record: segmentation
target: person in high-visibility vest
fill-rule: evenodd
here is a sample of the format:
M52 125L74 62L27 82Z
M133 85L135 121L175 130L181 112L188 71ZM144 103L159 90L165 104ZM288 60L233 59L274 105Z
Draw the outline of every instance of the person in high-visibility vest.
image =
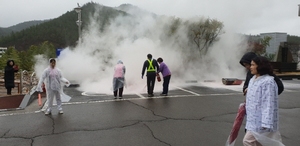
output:
M145 73L146 68L147 70L147 74L146 72L147 80L147 87L148 97L152 97L154 96L153 92L155 83L156 75L157 71L159 70L159 66L156 60L154 59L152 59L152 55L150 54L148 54L147 57L148 59L144 62L142 70L142 80Z

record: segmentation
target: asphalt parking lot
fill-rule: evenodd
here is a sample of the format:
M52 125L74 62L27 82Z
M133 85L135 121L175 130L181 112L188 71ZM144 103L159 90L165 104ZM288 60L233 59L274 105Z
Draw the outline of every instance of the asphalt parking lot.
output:
M158 96L160 91L156 92L154 98L148 98L145 93L128 94L124 93L123 99L114 100L112 95L97 93L92 93L79 91L74 88L65 88L65 93L71 96L71 100L63 105L65 113L62 115L57 114L57 110L54 110L52 116L45 116L40 107L34 102L24 110L0 112L0 145L8 146L13 145L32 146L69 145L98 145L129 145L154 145L158 146L163 145L181 146L186 145L198 145L213 146L224 145L230 132L237 110L239 104L244 101L244 97L241 92L241 86L226 86L219 83L193 83L180 86L173 86L167 97ZM288 146L295 146L300 144L300 134L298 128L300 125L300 80L284 81L285 90L280 97L280 131L282 135L283 143ZM242 139L244 135L244 130L242 127L235 145L242 145Z

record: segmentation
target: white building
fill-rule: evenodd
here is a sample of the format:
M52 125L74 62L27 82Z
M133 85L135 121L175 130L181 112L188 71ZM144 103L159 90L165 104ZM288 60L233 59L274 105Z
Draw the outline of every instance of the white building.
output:
M266 53L269 54L277 54L279 47L281 42L287 42L287 33L284 33L275 32L271 33L261 33L260 36L262 39L267 36L271 37L271 39L269 43L269 45L266 49Z
M7 50L8 49L4 47L0 47L0 56L1 58L3 53L4 54Z

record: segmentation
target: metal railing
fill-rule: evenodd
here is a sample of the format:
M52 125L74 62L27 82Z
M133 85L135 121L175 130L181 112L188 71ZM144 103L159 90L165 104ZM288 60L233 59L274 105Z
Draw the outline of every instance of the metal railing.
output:
M35 72L33 72L30 74L31 73L26 70L20 70L20 94L24 93L28 93L32 88L35 84L36 86L38 82L38 78L37 80Z

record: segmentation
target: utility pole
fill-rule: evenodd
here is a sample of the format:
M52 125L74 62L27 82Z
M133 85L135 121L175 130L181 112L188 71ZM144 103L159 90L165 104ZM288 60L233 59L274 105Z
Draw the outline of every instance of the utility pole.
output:
M73 9L78 13L78 21L77 19L76 23L78 26L78 32L79 38L78 39L78 43L81 43L81 27L82 23L81 18L81 12L82 8L80 7L79 3L76 4L79 6Z

